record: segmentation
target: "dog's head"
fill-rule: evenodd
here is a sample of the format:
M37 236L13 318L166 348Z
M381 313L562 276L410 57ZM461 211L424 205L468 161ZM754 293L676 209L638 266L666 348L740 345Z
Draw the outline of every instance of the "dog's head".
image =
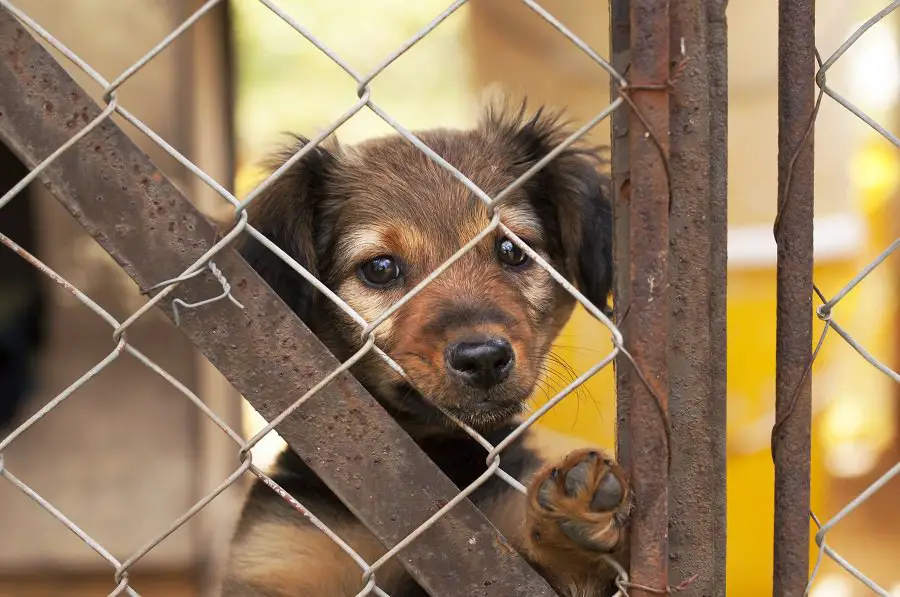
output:
M402 137L394 135L347 148L319 146L308 153L250 204L250 222L369 321L373 321L490 224L491 216L484 203L451 175ZM498 228L384 321L375 331L377 342L406 372L414 388L371 352L352 372L390 411L421 422L435 414L431 401L478 429L487 430L517 415L536 386L552 342L573 311L574 298ZM605 308L612 281L610 208L596 155L584 149L566 149L498 205L500 220L599 307ZM492 198L557 147L569 133L554 116L490 109L477 128L467 131L433 130L416 135ZM361 327L271 252L252 240L243 246L243 255L268 283L341 360L362 347ZM281 160L299 150L307 141L301 138Z

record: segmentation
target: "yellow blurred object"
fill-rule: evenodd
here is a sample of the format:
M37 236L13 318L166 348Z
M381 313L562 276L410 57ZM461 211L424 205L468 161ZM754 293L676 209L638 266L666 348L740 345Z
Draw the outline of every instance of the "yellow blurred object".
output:
M729 595L757 595L771 592L773 521L773 467L769 450L769 435L774 418L775 354L775 279L773 270L731 271L729 278L728 329L728 409L728 563ZM611 449L615 444L615 383L611 365L599 372L584 385L584 389L566 398L539 422L559 431L574 434ZM563 333L554 352L580 374L600 360L612 349L605 328L579 307ZM821 510L824 500L822 447L814 432L812 507ZM855 269L845 262L816 268L816 279L829 287L852 277ZM562 389L574 376L554 366L548 390L550 396ZM834 355L827 343L819 355L813 374L827 368ZM814 401L821 402L819 384L814 385ZM547 399L540 391L535 403L539 406ZM816 340L823 326L817 320L815 327Z
M774 263L728 268L728 383L727 526L728 595L738 597L768 594L772 589L774 471L769 450L770 433L774 421L776 285ZM813 368L812 510L825 513L835 509L827 503L830 476L860 474L897 438L895 407L888 378L857 354L844 340L831 330ZM855 164L855 187L861 191L855 213L829 215L827 225L850 231L856 222L865 231L843 244L829 237L821 243L837 242L838 250L821 247L824 258L818 256L813 279L827 297L833 296L896 237L896 225L888 213L890 195L899 179L896 151L880 139L868 144ZM871 353L889 363L896 362L888 331L897 328L896 315L884 306L896 304L897 259L887 261L836 306L833 317ZM607 367L549 412L539 423L613 449L615 445L615 383L612 367ZM579 375L600 360L612 349L605 328L579 307L558 341L554 352ZM545 393L552 396L576 376L554 365ZM813 348L817 343L825 323L815 318ZM535 399L537 408L547 400L543 389ZM815 562L816 546L810 541L811 565Z
M775 278L773 269L731 271L729 276L728 329L728 421L727 500L729 595L755 596L771 592L772 562L774 473L769 448L769 435L774 418L775 358ZM568 396L539 422L556 430L573 434L610 448L615 446L615 382L611 365L601 371L585 384L581 394ZM611 348L605 328L580 307L566 328L555 352L579 374L600 360ZM821 447L817 441L813 446L813 508L822 508L824 494ZM846 280L854 268L834 265L816 270L817 280ZM573 376L555 368L550 396L563 387L562 379L572 380ZM815 370L825 368L831 356L829 350L823 349ZM821 332L822 322L816 322L816 334ZM539 407L546 400L542 395L536 402Z
M567 396L542 417L539 422L558 431L582 437L614 452L616 415L615 380L612 362ZM534 394L535 408L538 408L586 371L609 355L613 347L608 329L579 305L572 317L557 339L553 347L553 353L572 368L568 372L556 363L551 363L551 373Z
M827 459L830 471L836 476L851 477L868 473L884 451L890 448L896 440L896 401L894 395L894 382L859 355L852 347L841 341L842 364L847 371L835 380L839 387L824 414L820 431L827 446ZM891 201L900 179L900 167L894 145L880 137L872 137L854 158L850 171L854 185L859 191L857 208L865 219L869 233L866 245L855 265L855 269L835 290L847 282L895 240L898 232L896 217L891 214ZM896 347L890 330L897 330L896 311L888 306L897 305L898 258L894 255L876 268L835 307L833 317L868 353L889 367L897 362Z

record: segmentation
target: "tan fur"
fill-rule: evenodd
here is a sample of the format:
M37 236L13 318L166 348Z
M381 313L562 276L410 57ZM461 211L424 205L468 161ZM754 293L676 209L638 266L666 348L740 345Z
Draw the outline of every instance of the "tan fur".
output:
M545 572L556 586L584 587L602 579L610 580L616 575L604 556L609 556L621 561L627 554L627 515L631 507L631 492L621 469L602 452L596 449L587 448L573 451L560 461L552 460L533 478L527 499L523 551L531 561ZM618 479L624 491L620 500L615 507L604 511L596 511L590 507L591 500L607 474ZM590 454L598 454L591 462L590 471L584 487L572 496L564 489L566 476ZM544 485L556 473L556 482L549 481L555 489L547 499L549 506L544 506L539 502ZM563 531L566 524L580 537L577 541Z
M338 295L366 321L372 323L390 308L397 299L393 299L393 293L378 293L367 287L358 279L350 278L341 283L338 289ZM379 346L394 343L390 340L393 334L393 322L391 316L382 322L375 331Z
M512 260L501 248L504 232L497 227L390 316L375 331L377 344L404 368L406 380L370 351L350 370L460 488L483 471L478 447L433 406L438 406L485 434L507 433L546 368L549 348L573 312L574 299L534 260ZM249 206L250 221L336 293L369 323L379 318L490 224L494 213L460 181L404 139L393 135L344 148L335 142L310 152ZM611 576L601 554L623 556L631 492L617 465L581 440L535 427L505 450L501 458L529 488L527 497L494 479L471 495L476 504L509 541L565 597L609 597ZM605 306L611 281L611 219L603 180L589 151L573 147L563 151L539 174L507 195L495 210L503 224L599 306ZM235 538L225 597L351 597L362 587L360 567L324 535L257 484ZM476 129L418 131L417 137L491 197L496 196L571 134L552 114L526 118L524 111L509 113L493 108ZM340 360L346 360L363 345L360 323L304 285L270 254L250 248L243 254ZM385 550L299 459L288 461L282 474L297 498L348 541L370 563ZM410 590L411 581L394 561L376 576L382 589ZM392 258L400 275L391 280L366 280L368 263L377 257Z
M279 522L263 522L250 529L237 545L231 564L230 579L232 583L261 588L283 597L294 597L298 595L354 595L363 587L362 578L363 572L357 563L330 538L313 527ZM348 527L344 525L331 528L366 561L373 563L387 551L371 535L358 525ZM376 572L376 580L380 587L389 590L404 572L396 560L390 560Z

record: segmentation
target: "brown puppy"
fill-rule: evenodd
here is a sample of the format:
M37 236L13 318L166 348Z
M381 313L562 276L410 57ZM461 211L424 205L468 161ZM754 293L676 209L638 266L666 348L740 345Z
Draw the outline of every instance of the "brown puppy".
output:
M543 369L551 344L574 309L574 298L499 231L490 235L376 329L377 343L405 369L411 385L370 351L351 371L461 489L485 471L485 452L434 406L438 405L487 436L495 445L511 432ZM371 322L490 223L487 207L451 175L400 136L371 140L354 147L319 147L309 153L250 205L250 222ZM603 453L546 431L529 430L502 453L501 468L530 486L527 498L494 477L470 498L520 552L563 596L580 597L612 595L614 574L601 555L625 558L630 491L620 469ZM583 148L568 148L497 206L501 221L599 306L605 308L611 284L611 211L596 155ZM362 588L360 567L260 481L255 483L234 538L224 597L353 596ZM417 137L493 197L552 150L569 134L554 116L489 108L477 129L466 131L436 130L417 133ZM361 347L361 328L266 248L250 240L241 249L250 264L342 361ZM297 456L289 450L282 454L273 473L275 479L371 563L386 551ZM426 594L394 561L377 573L378 585L395 597ZM282 160L307 142L301 138Z

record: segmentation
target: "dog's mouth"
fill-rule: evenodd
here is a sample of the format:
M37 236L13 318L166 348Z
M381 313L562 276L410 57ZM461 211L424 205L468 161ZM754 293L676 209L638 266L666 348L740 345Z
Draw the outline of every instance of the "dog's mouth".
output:
M524 400L507 397L472 397L463 404L439 404L427 397L406 382L396 386L395 399L391 401L398 414L422 422L434 422L443 420L449 427L456 427L456 423L445 415L448 415L480 432L486 432L506 423L521 413L524 408Z
M508 422L521 413L524 407L523 403L519 401L504 402L485 401L462 407L454 406L444 407L447 412L461 422L480 432L490 431Z

